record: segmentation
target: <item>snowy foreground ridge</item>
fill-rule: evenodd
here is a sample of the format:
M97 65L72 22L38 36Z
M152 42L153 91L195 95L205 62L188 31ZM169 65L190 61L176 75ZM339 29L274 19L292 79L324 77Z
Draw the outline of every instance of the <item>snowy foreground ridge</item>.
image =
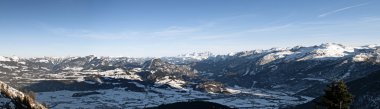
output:
M0 98L0 105L5 106L6 103L11 103L10 99L15 100L16 103L18 104L22 104L23 106L23 108L43 109L47 109L46 107L41 104L31 98L27 95L26 95L22 92L21 92L6 84L0 81L0 90L2 98ZM15 108L16 108L14 103L13 105L9 104L10 107ZM30 107L26 106L29 105ZM5 108L7 107L2 107Z

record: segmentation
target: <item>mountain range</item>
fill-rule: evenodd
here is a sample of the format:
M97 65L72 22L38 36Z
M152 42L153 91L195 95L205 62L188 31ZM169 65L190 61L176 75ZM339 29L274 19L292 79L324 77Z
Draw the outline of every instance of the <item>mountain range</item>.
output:
M321 45L309 46L297 46L289 48L275 48L264 50L255 50L232 53L224 55L214 55L210 52L185 54L172 57L148 58L113 57L98 57L93 55L81 57L40 57L32 58L8 57L0 56L0 80L13 87L20 89L30 90L36 92L37 100L45 103L51 108L76 108L80 107L87 108L143 108L178 102L199 100L223 104L233 108L281 108L290 107L309 102L323 94L323 90L328 83L338 80L346 81L355 97L353 107L357 107L366 103L371 102L366 108L378 108L379 92L376 86L379 80L375 78L380 70L380 46L372 45L356 47L351 47L333 43L326 43Z

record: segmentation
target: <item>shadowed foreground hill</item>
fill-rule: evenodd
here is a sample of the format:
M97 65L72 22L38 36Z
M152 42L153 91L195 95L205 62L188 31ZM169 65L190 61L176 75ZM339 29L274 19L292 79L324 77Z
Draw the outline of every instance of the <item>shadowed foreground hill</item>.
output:
M192 101L190 102L180 102L169 104L159 105L161 106L150 108L145 108L148 109L233 109L231 108L230 107L215 103L202 101Z
M374 72L367 76L353 81L348 82L347 85L349 89L350 92L354 95L354 99L352 105L351 103L351 108L358 109L380 109L380 78L380 70ZM307 103L292 107L286 108L289 109L311 109L315 107L315 102L319 101L320 97L314 100Z

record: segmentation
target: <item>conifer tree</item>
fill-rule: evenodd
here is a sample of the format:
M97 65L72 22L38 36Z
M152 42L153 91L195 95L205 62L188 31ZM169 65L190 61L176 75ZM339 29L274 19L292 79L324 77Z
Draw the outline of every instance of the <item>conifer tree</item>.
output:
M349 92L347 87L343 80L338 81L334 82L327 86L327 89L325 89L325 94L318 103L319 106L329 109L349 109L353 99L353 95Z

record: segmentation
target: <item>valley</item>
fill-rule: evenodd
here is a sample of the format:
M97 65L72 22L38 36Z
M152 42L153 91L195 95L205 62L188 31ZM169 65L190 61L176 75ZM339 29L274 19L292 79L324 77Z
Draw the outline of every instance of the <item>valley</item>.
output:
M176 57L148 58L106 57L89 56L81 57L48 57L34 58L0 57L0 80L18 89L30 90L35 92L36 100L46 104L50 108L56 109L67 108L79 108L100 109L105 108L112 109L127 108L131 109L153 107L166 104L184 101L193 101L202 100L222 104L234 108L281 108L290 107L308 102L321 95L325 85L335 80L343 79L349 82L365 77L375 71L379 70L380 57L379 53L380 49L376 46L348 47L338 44L328 43L316 46L286 48L282 49L278 48L266 50L257 50L240 52L226 55L213 55L209 53L202 54L180 55ZM359 97L364 101L375 98Z

